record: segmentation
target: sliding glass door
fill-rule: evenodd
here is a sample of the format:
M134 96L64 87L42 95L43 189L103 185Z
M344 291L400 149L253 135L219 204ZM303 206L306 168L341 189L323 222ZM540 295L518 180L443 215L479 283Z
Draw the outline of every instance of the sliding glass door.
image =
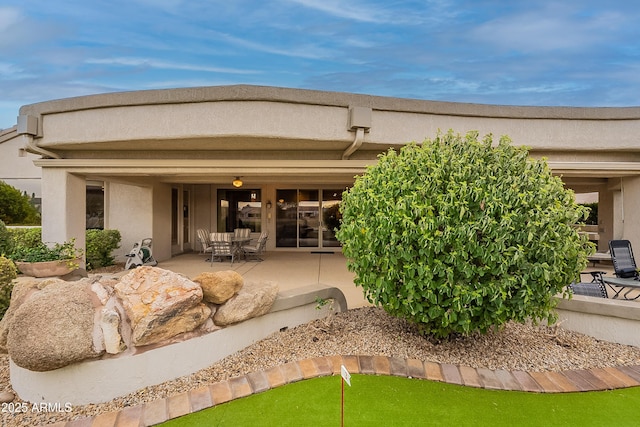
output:
M339 205L341 200L342 190L296 189L281 189L276 192L276 247L307 248L340 247L340 244L335 237L335 230L339 225L340 220Z
M217 232L231 232L238 228L248 228L253 232L259 233L262 229L261 209L262 210L261 194L259 189L235 190L219 189L217 193L218 207Z
M339 228L342 217L339 210L340 203L342 199L342 189L329 189L322 191L322 247L340 247L341 245L335 236L337 228Z

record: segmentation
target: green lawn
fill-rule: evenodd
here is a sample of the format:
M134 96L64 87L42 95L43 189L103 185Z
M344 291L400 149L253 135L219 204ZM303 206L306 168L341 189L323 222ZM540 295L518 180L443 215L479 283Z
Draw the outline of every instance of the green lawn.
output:
M546 394L487 390L430 381L387 376L352 375L350 387L345 384L344 426L588 426L638 426L640 421L637 411L640 406L640 387L608 391L576 393ZM312 426L340 426L341 376L332 376L313 379L294 383L220 405L167 422L164 426Z

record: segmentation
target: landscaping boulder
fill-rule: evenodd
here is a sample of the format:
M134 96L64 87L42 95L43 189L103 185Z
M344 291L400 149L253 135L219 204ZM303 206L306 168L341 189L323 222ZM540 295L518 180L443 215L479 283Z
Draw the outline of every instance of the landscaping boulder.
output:
M216 304L223 304L236 294L242 287L244 283L243 277L238 273L232 270L212 272L204 272L195 277L193 281L197 283L202 287L204 300Z
M106 352L110 354L117 354L124 350L125 346L120 333L120 315L114 308L103 308L101 311L99 322L103 337L104 345Z
M224 326L240 322L248 319L266 314L270 309L275 301L279 290L277 284L272 282L265 282L263 283L249 283L242 287L238 294L229 299L226 303L219 307L214 316L214 323L219 326Z
M27 279L23 280L18 280L14 282L14 285L12 290L10 304L4 316L0 322L0 353L6 354L8 352L7 347L7 339L10 321L13 317L16 310L30 295L38 290L38 281L35 279Z
M164 316L155 317L149 316L143 319L134 330L132 336L132 343L138 346L142 346L162 342L181 334L192 331L202 325L208 319L211 314L211 309L204 304L200 303L193 307L187 309L176 315L173 315L169 312Z
M57 369L79 361L99 356L101 352L95 349L94 338L95 295L90 290L91 283L86 280L75 282L56 282L50 284L40 291L34 293L16 308L10 321L7 339L7 346L10 357L20 367L34 371L45 371Z
M131 343L136 346L157 343L178 334L191 331L206 321L208 308L204 309L201 303L203 296L202 287L182 275L156 267L142 266L121 277L121 281L114 286L116 295L121 301L132 328Z

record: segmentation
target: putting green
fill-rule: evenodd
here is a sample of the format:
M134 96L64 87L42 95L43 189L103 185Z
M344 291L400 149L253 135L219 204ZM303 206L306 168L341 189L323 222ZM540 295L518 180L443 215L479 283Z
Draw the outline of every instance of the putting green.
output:
M639 422L636 410L640 404L640 387L608 391L548 394L489 390L461 386L431 381L388 376L352 375L350 387L345 384L344 403L344 426L582 426L636 426ZM162 426L315 426L339 426L341 414L341 376L332 376L313 379L290 384L223 404L166 422Z

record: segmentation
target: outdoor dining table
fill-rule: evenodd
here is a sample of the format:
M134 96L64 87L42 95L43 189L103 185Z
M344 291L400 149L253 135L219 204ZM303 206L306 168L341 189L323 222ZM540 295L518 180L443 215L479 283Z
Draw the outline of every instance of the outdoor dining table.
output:
M609 285L615 293L613 298L618 298L621 293L626 290L623 295L624 299L631 300L635 300L640 298L640 292L633 298L628 297L629 293L635 290L640 290L640 280L633 278L629 278L609 277L603 276L602 279L605 283Z
M231 233L223 233L230 236L230 240L234 248L238 254L243 255L242 246L249 243L251 240L251 236L245 237L239 237ZM210 236L211 241L214 241L220 233L212 232Z

